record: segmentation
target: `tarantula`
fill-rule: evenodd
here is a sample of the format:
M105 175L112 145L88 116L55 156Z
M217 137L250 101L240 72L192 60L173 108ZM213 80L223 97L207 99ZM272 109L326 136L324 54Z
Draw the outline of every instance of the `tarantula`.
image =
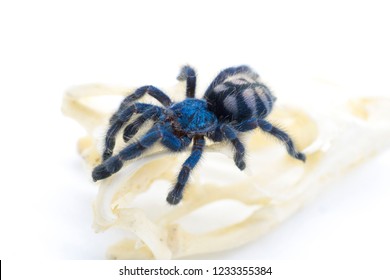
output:
M246 65L228 68L219 73L207 89L202 99L195 98L196 74L193 68L189 66L183 66L177 79L181 81L186 81L186 100L174 104L165 93L153 86L142 86L124 99L109 121L109 126L105 139L105 145L103 153L103 162L94 168L92 175L94 182L108 177L120 170L124 162L136 158L158 141L170 151L177 152L184 150L193 141L191 154L183 164L178 176L177 183L167 196L167 202L173 205L178 204L183 196L183 191L191 172L200 159L205 145L205 137L215 142L228 140L234 149L234 161L237 167L241 170L245 169L246 165L244 160L245 148L239 137L240 133L249 131L258 127L265 132L272 135L284 143L289 154L293 157L304 162L306 155L297 151L291 139L287 133L268 122L265 117L271 112L276 99L265 85L259 81L259 75ZM140 139L124 148L116 155L112 155L117 133L127 124L123 131L123 138L127 143L147 120L152 120L155 124ZM144 103L134 102L146 94L148 94L160 102L164 106L162 107ZM132 123L126 124L134 114L141 114Z

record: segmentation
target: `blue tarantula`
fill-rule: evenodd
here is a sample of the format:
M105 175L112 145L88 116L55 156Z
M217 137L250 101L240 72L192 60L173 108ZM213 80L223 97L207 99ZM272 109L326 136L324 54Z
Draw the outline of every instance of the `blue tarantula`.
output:
M272 135L284 143L289 154L293 157L304 162L305 155L297 151L289 135L266 120L265 117L271 112L276 99L265 85L259 81L259 77L249 66L241 66L228 68L219 73L207 89L202 99L195 98L196 76L194 69L189 66L184 66L177 78L180 81L186 81L186 100L174 104L169 97L160 90L153 86L143 86L125 98L111 118L106 136L102 163L94 168L92 175L94 182L108 177L120 170L124 162L136 158L158 141L170 151L177 152L184 150L193 141L192 152L182 166L178 176L177 183L167 196L167 202L173 205L177 204L182 200L184 188L189 178L190 173L200 159L205 145L205 136L214 142L229 141L234 149L234 161L237 167L241 170L245 169L246 165L244 160L245 148L239 138L240 133L249 131L258 127L265 132ZM116 155L112 155L117 133L127 124L123 131L123 138L127 143L147 120L152 120L155 124L140 139L124 148ZM160 102L164 106L162 107L144 103L134 102L146 94L148 94ZM134 114L140 114L132 123L126 124Z

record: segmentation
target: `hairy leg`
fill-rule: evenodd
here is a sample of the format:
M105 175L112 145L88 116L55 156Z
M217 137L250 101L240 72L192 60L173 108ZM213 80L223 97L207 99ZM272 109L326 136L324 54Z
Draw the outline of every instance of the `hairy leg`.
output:
M190 155L184 163L178 176L178 181L174 187L169 193L167 197L167 202L172 205L178 204L181 200L183 196L183 191L186 184L188 180L190 173L196 165L200 159L205 145L205 141L203 136L199 136L194 138L194 144Z
M195 97L196 79L196 74L195 70L191 67L187 65L187 66L182 67L182 68L177 78L180 81L186 81L186 96L189 98L193 98Z
M158 107L152 107L144 111L142 115L138 117L135 121L125 127L124 131L123 136L124 141L127 142L137 133L140 128L147 120L151 119L156 120L162 113L162 109Z
M101 164L94 169L92 175L94 181L100 180L108 177L120 170L122 168L124 161L130 160L141 156L143 152L154 144L159 140L161 141L161 144L170 150L176 152L182 150L190 144L192 139L188 137L184 136L180 138L175 135L164 127L158 124L156 124L138 141L129 145L122 150L116 155L109 158Z
M207 135L208 138L215 142L221 142L225 139L223 133L221 131L221 127L219 126L217 126L215 130L209 132Z
M246 165L244 160L245 152L245 148L241 141L239 139L236 131L230 125L224 124L222 125L221 126L221 130L223 134L232 144L235 150L234 160L237 167L241 170L245 169Z
M129 145L122 150L116 155L111 157L106 160L101 164L95 167L92 173L92 177L94 181L104 179L110 176L118 171L122 168L124 161L130 160L140 156L144 151L150 147L156 142L163 137L163 133L161 129L160 125L155 125L138 141Z
M235 129L241 132L246 132L257 128L258 127L267 132L271 130L273 126L270 123L263 119L255 118L251 118L235 125L234 126Z
M161 140L161 144L170 150L174 152L178 152L189 146L192 140L193 139L186 136L184 136L180 137L180 138L168 131L163 129L163 132L164 136Z
M156 87L148 85L139 88L133 93L127 96L121 103L117 111L114 113L109 122L110 126L106 134L105 143L105 147L103 153L103 160L108 159L112 154L113 149L115 145L115 139L118 132L122 127L124 123L128 121L134 113L141 113L154 106L147 104L142 103L133 103L142 97L146 94L148 94L158 100L162 105L166 107L171 105L172 103L171 99L164 93ZM137 108L133 108L135 104L139 104ZM142 104L143 108L141 108L141 104Z
M167 107L171 105L172 103L171 99L164 93L159 89L153 86L149 85L138 88L134 93L133 93L127 96L122 102L120 106L118 111L127 107L128 105L141 98L146 94L150 95L151 96L160 102L163 106Z
M112 155L115 144L116 136L119 131L125 123L129 121L133 114L137 114L142 113L152 108L157 107L153 105L142 103L133 103L123 110L115 115L115 119L111 118L109 127L106 133L104 145L103 156L103 161L107 159Z
M154 86L148 85L149 86L144 86L139 88L133 93L124 98L124 99L121 103L118 109L113 115L110 119L110 124L115 122L122 111L126 109L131 105L137 100L144 96L146 94L148 94L153 97L157 100L165 107L169 107L172 103L171 99L164 93L160 90Z
M294 144L292 140L288 134L282 130L274 126L270 123L267 121L263 119L259 119L258 122L258 126L264 131L272 135L284 143L289 154L293 157L304 162L305 162L306 158L306 156L302 153L297 151Z

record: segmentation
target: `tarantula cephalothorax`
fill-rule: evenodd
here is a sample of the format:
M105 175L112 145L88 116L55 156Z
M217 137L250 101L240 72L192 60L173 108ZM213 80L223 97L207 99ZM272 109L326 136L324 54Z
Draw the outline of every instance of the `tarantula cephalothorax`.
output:
M196 76L195 71L189 66L183 66L177 80L186 82L186 99L178 103L173 103L168 96L158 89L152 86L145 86L138 89L124 99L116 113L111 117L108 130L105 139L105 145L103 153L103 162L94 169L92 175L94 182L108 177L120 170L124 162L138 157L147 149L158 141L169 150L176 152L184 150L193 141L192 152L184 163L178 176L177 183L167 196L168 204L178 204L182 198L184 188L188 180L190 173L201 157L206 137L215 142L227 140L231 143L234 149L234 160L237 167L242 170L246 167L244 159L245 148L239 138L240 133L258 128L274 136L285 144L288 153L295 158L305 162L305 155L296 150L292 141L288 134L264 119L271 111L276 99L265 85L259 81L258 75L249 66L241 66L228 68L219 73L207 89L202 99L195 99ZM124 148L116 155L112 156L116 136L120 129L129 121L133 114L141 114L135 120L124 128L123 137L126 142L134 136L142 125L148 120L152 120L154 124L151 129L137 141ZM145 95L149 94L161 103L163 107L143 103L133 102Z

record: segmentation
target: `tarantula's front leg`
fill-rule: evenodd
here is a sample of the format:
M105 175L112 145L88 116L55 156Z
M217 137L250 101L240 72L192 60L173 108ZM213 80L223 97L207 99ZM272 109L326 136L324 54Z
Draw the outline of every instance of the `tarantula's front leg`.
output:
M122 150L116 155L111 157L106 160L101 164L95 167L92 173L92 177L94 181L104 179L119 171L122 168L124 161L130 160L140 156L144 151L150 147L156 142L163 137L163 133L160 125L155 125L138 141L128 146Z
M231 142L235 150L234 160L237 167L241 170L245 169L246 165L244 160L245 152L245 148L241 141L239 139L237 135L237 133L230 125L224 124L220 126L221 131L226 138Z
M137 133L139 129L146 121L150 119L154 119L154 120L162 114L162 109L158 107L152 107L148 109L139 117L132 123L126 126L124 130L123 137L123 141L127 142Z
M118 110L118 112L126 108L132 103L141 98L146 94L148 94L152 97L156 99L158 101L165 107L169 107L172 103L171 99L163 92L159 89L153 86L149 85L147 85L139 88L129 95L122 101Z
M115 144L116 135L125 123L128 122L134 113L142 113L156 106L153 105L141 103L133 103L126 108L121 111L114 114L110 121L110 125L108 129L105 137L104 148L102 157L103 161L107 159L112 155Z
M178 177L178 181L174 187L169 193L166 200L169 204L174 205L178 204L181 200L183 196L183 191L186 184L188 180L190 173L200 159L205 145L205 141L203 136L196 136L194 139L194 143L191 154L184 163Z
M186 96L190 98L194 98L195 94L196 82L196 73L194 69L192 67L188 66L183 66L177 78L180 81L186 81Z
M164 93L156 87L148 85L149 86L144 86L139 88L133 93L124 98L124 99L121 103L118 109L113 115L110 119L110 124L111 124L117 121L118 117L121 113L124 109L125 110L137 100L144 96L146 94L148 94L153 97L157 100L165 107L169 107L172 103L171 99Z

